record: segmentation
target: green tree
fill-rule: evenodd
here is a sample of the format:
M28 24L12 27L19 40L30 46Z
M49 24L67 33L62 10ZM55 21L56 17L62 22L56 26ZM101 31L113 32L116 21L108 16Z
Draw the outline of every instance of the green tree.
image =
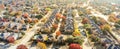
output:
M118 24L120 25L120 20L118 20L117 23Z
M34 17L36 17L36 18L40 19L44 16L40 14Z
M89 38L91 42L98 42L100 40L97 36L93 35L90 35Z
M91 28L91 25L89 24L84 24L84 28Z

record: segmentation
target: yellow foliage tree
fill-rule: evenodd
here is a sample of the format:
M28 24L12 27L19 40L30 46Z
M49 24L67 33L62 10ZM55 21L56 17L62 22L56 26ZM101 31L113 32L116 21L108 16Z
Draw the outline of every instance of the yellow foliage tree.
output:
M80 36L80 31L77 29L74 30L76 31L71 34L74 36Z
M116 19L115 14L110 14L109 17L108 21L109 20L111 22L116 22L117 21L117 17Z
M16 14L15 13L17 12L14 11L10 12L10 16L11 14L12 16Z
M17 11L16 13L17 15L21 15L22 13L22 11Z
M41 42L38 42L37 45L36 49L47 49L46 44Z
M84 14L81 10L79 13L79 15L83 15Z
M87 14L91 14L91 10L89 9L87 9L86 12Z
M104 31L111 31L111 26L107 24L104 25L100 28Z

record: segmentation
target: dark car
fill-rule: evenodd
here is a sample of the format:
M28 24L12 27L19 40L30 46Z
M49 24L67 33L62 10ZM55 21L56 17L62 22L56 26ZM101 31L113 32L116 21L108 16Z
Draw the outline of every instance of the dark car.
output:
M22 30L27 30L27 26L26 25L22 25L21 31Z
M67 25L69 26L66 26L64 30L64 34L72 34L74 31L74 29L72 25Z

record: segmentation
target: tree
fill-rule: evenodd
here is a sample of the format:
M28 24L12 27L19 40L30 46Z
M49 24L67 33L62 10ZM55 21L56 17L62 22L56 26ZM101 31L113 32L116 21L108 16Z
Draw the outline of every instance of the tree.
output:
M102 24L107 24L107 21L104 19L100 17L98 17L99 19L97 23L100 22Z
M61 32L59 31L57 31L56 34L57 38L60 34L61 36Z
M53 28L57 29L58 27L58 25L56 24L51 25L53 26Z
M114 26L117 28L120 28L120 20L118 20Z
M14 11L13 11L9 13L11 14L9 15L13 16L17 13Z
M51 11L51 8L45 8L46 11Z
M23 20L21 20L20 23L25 24L25 21Z
M26 19L29 15L27 12L23 14L23 15Z
M96 24L98 20L97 17L93 16L92 19L93 19Z
M82 49L82 47L78 44L73 44L75 43L69 45L69 49Z
M84 24L84 28L91 28L91 25L89 24Z
M120 21L119 19L116 23L120 25Z
M85 24L89 23L89 22L88 18L83 18L82 23Z
M72 37L68 37L66 40L66 42L70 43L68 44L73 43L74 38Z
M46 22L47 20L48 19L45 18L41 19L41 22Z
M96 36L93 34L89 36L89 38L91 41L92 42L98 42L100 39Z
M36 17L36 18L40 19L44 16L40 14L34 17Z
M18 11L17 10L16 15L21 15L22 13L22 11Z
M0 4L0 12L5 9L5 8L4 4Z
M46 44L41 42L38 42L37 45L36 49L47 49Z
M117 28L120 28L120 25L118 24L113 25Z
M33 14L38 13L39 13L39 9L37 5L34 5L33 8L32 12Z
M28 16L28 22L31 23L32 22L32 18L29 18Z
M79 13L80 17L81 16L84 14L81 10Z
M86 31L87 29L87 34L89 34L89 35L93 33L94 31L93 32L92 28L87 28Z
M10 43L14 43L15 41L14 37L10 36L7 38L7 41Z
M74 30L76 31L71 34L74 36L80 36L80 31L77 29Z
M89 9L87 9L86 12L87 14L91 14L91 10Z
M66 18L65 16L61 16L61 17L64 21Z
M73 42L78 44L82 45L84 41L82 37L77 36L75 37L74 38Z
M113 13L109 15L109 19L107 19L111 22L116 22L117 20L117 16L116 18L115 13L114 15Z
M73 16L76 16L77 10L73 10L72 13Z
M58 20L60 19L62 15L59 13L58 13L55 15Z
M9 17L11 17L7 15L5 16L2 17L8 19Z
M103 24L105 25L101 25L100 27L102 31L111 31L111 26L107 24Z
M16 49L29 49L24 45L20 45L16 47L18 48Z
M70 43L68 44L75 43L82 45L84 41L82 37L78 36L74 37L70 37L66 39L66 42Z

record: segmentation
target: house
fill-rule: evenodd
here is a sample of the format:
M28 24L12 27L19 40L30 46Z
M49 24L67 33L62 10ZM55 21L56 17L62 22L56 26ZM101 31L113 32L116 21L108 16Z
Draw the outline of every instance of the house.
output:
M120 49L120 46L115 44L111 44L107 46L107 49Z
M120 17L120 15L115 16L119 19Z

